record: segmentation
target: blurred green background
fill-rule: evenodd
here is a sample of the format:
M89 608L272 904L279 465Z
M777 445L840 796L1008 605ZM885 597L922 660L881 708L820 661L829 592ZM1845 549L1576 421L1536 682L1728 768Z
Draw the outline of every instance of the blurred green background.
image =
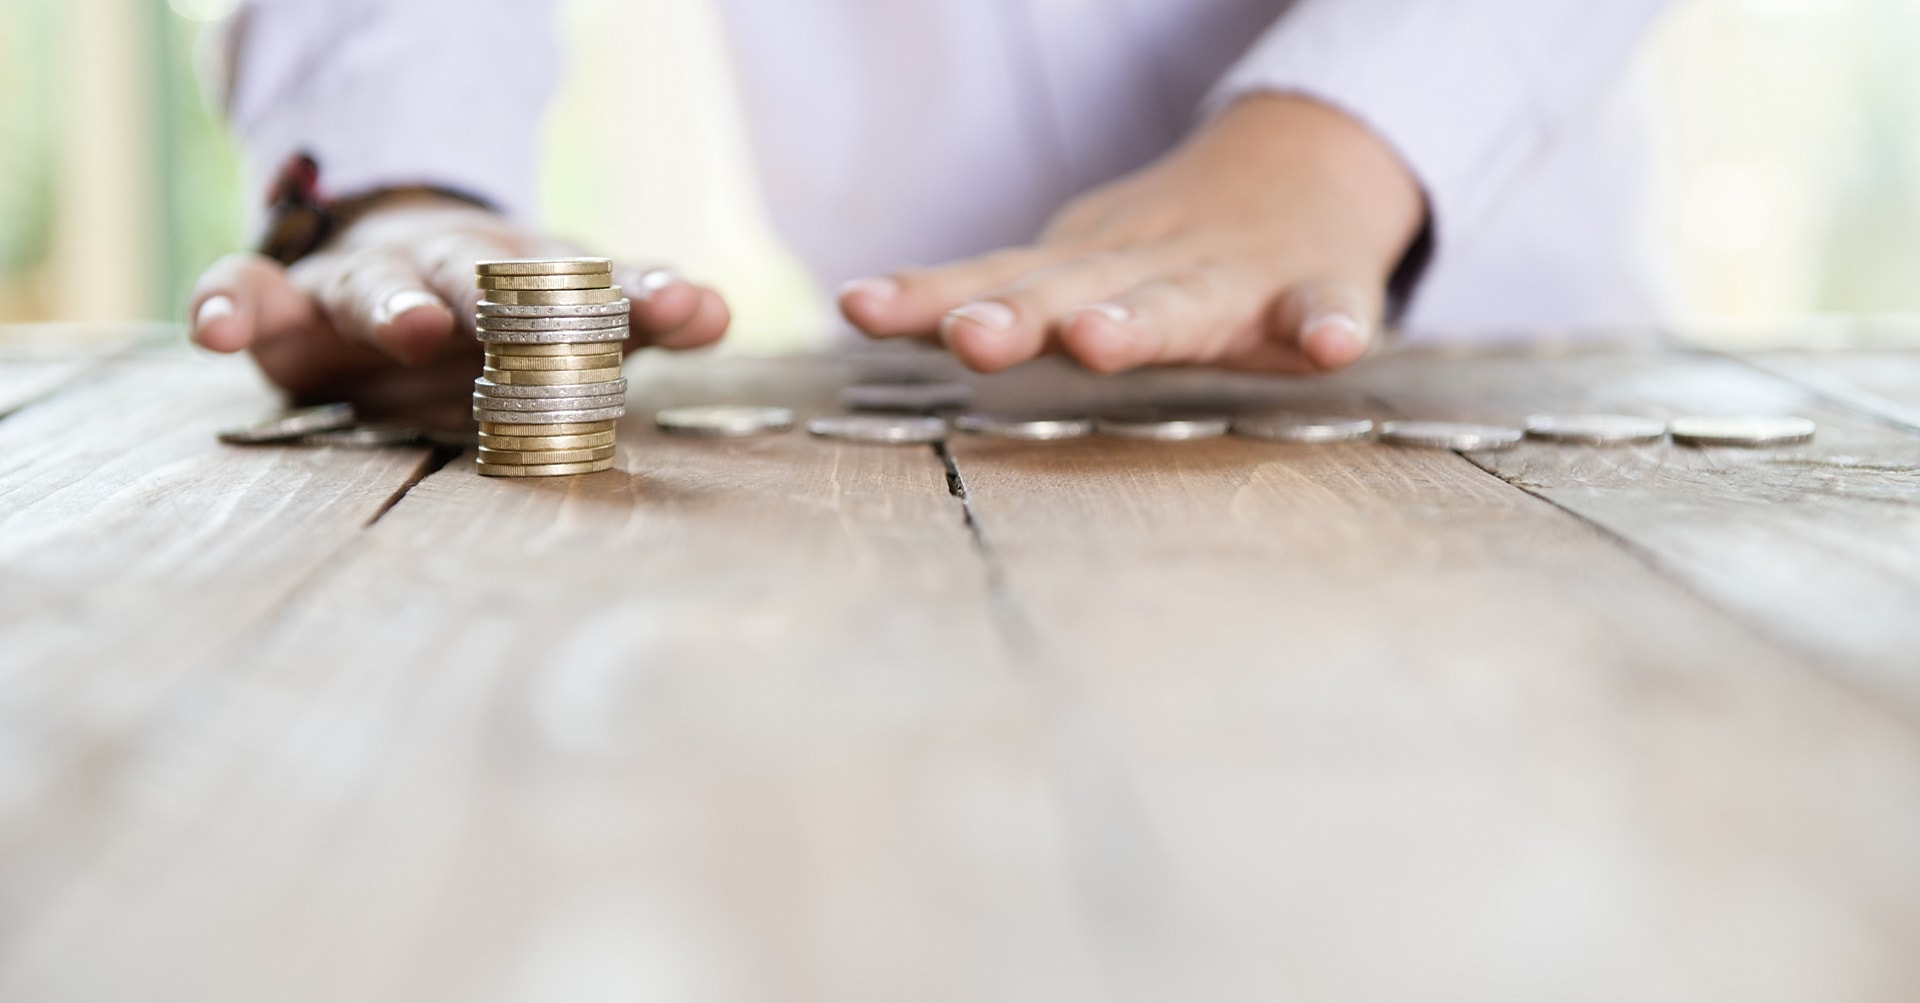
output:
M1920 0L1690 0L1679 5L1650 41L1623 87L1641 94L1652 113L1655 191L1647 233L1685 322L1735 336L1813 314L1920 314ZM252 193L243 193L229 140L205 103L193 67L200 37L236 0L0 0L0 322L178 317L192 277L211 259L243 245ZM721 285L737 307L739 342L762 348L794 344L826 325L825 299L769 232L757 196L711 0L571 0L564 10L571 77L544 141L543 211L553 228L636 260L664 260ZM641 120L612 140L594 125L614 114ZM625 95L616 110L603 95Z

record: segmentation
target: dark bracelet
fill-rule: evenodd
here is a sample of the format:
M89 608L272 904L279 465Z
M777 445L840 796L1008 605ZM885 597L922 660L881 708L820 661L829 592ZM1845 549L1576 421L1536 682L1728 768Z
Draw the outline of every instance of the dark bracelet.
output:
M268 210L263 235L257 246L258 252L287 266L318 250L332 237L382 203L408 196L430 195L456 200L493 212L496 208L485 199L452 188L430 185L389 186L338 198L326 198L319 189L320 168L314 157L304 152L291 156L278 173L268 195Z

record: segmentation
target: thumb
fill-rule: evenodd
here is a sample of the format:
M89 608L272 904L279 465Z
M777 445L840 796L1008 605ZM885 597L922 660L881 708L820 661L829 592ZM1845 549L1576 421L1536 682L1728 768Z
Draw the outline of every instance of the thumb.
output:
M1294 348L1320 370L1334 370L1350 365L1364 356L1376 340L1384 310L1384 289L1377 283L1337 279L1306 281L1291 288L1277 300L1270 315L1271 333L1277 342Z

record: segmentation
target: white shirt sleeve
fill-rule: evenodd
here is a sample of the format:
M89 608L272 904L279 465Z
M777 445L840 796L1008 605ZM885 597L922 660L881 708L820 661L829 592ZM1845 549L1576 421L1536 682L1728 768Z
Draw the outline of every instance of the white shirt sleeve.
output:
M510 215L528 217L534 206L538 152L537 135L548 100L558 84L559 62L553 0L253 0L230 22L228 43L230 92L224 104L243 149L249 190L260 195L289 154L306 151L320 163L323 190L338 195L394 184L437 184L485 198Z
M1585 112L1624 65L1631 50L1666 0L1303 0L1291 6L1217 86L1208 103L1215 108L1249 92L1295 92L1335 106L1370 127L1400 154L1426 190L1438 253L1444 254L1449 241L1472 231L1567 123Z

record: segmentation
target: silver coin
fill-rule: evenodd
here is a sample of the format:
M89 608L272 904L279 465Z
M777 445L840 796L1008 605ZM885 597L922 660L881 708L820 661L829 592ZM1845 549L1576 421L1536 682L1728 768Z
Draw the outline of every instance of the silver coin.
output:
M1501 426L1423 421L1391 421L1381 424L1380 431L1382 441L1401 446L1462 451L1490 451L1510 448L1522 440L1524 433L1519 429Z
M629 300L623 299L615 303L560 305L526 305L504 304L482 301L477 304L477 316L487 318L499 317L524 319L542 318L614 317L630 314L631 304Z
M1814 438L1817 429L1814 422L1804 418L1788 416L1689 416L1674 419L1669 425L1674 442L1697 446L1728 446L1753 448L1804 443Z
M1140 408L1103 413L1095 418L1095 431L1103 436L1158 441L1190 441L1220 437L1228 433L1232 423L1231 418L1224 415L1174 411L1158 408Z
M973 400L974 389L966 384L948 382L944 383L879 383L859 384L847 387L840 394L841 403L851 410L923 413L966 407Z
M298 441L303 445L326 447L357 448L381 448L426 445L428 441L426 435L421 429L401 426L361 425L350 428L317 433L301 437Z
M1639 444L1656 442L1664 438L1667 432L1667 425L1659 420L1635 416L1606 414L1582 414L1560 415L1538 414L1526 418L1525 431L1529 437L1558 442L1598 446Z
M626 340L630 333L626 325L595 330L529 331L497 331L484 326L477 328L475 334L477 340L487 344L512 344L529 345L552 344L616 344Z
M940 418L921 416L897 416L866 414L852 414L816 417L808 422L807 428L810 433L820 437L868 443L893 444L922 444L943 440L947 431L947 423Z
M1092 418L1039 414L971 413L955 418L954 427L965 432L989 437L1033 441L1055 441L1087 437L1093 433L1094 423Z
M1233 421L1233 432L1238 435L1261 440L1319 444L1343 442L1369 438L1374 432L1375 424L1371 419L1353 417L1275 412L1238 417Z
M542 398L500 398L484 396L476 393L472 398L473 406L477 409L532 412L570 410L582 410L618 406L624 404L624 395L620 394Z
M786 431L794 426L795 414L787 408L743 405L699 405L664 409L654 414L655 423L661 430L672 434L715 437L737 437Z
M569 397L595 397L613 394L624 395L629 387L626 378L622 377L615 380L597 383L564 385L515 385L499 384L482 377L474 381L474 393L476 397L486 397L492 399L553 399Z
M241 445L262 444L291 441L307 435L350 427L358 421L351 404L336 403L298 410L248 425L218 431L217 437L220 442Z
M625 407L620 406L581 410L553 411L512 411L475 408L473 414L475 420L485 423L510 424L568 424L607 421L623 417L626 413Z
M515 318L484 316L476 317L476 322L481 328L501 332L593 331L597 331L628 326L629 318L625 315L601 317L531 318Z

